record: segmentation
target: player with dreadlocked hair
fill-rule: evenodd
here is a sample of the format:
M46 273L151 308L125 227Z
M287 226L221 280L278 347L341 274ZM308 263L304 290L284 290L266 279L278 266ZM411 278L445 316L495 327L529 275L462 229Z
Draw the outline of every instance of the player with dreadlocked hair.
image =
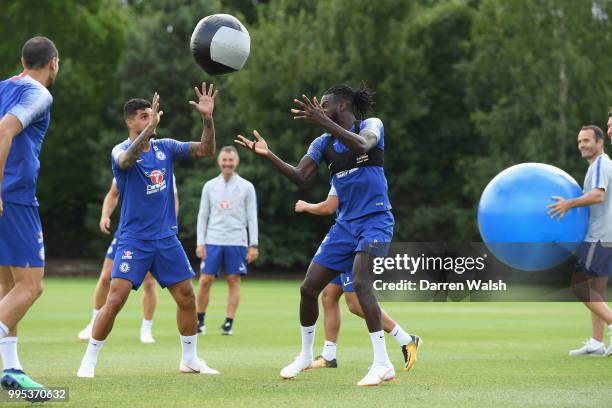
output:
M363 119L368 111L371 110L374 104L374 98L375 92L371 90L363 83L360 89L356 90L347 85L335 85L324 92L324 95L333 95L349 103L352 108L353 112L358 119Z
M301 184L313 178L321 161L325 160L331 172L331 185L337 193L339 204L336 220L314 256L301 285L300 317L302 338L302 350L296 360L281 370L280 375L284 378L293 378L312 364L316 321L318 317L318 296L326 285L341 273L352 272L354 289L362 309L374 350L373 362L368 373L357 385L364 386L377 385L395 377L395 371L387 354L380 308L374 295L372 287L373 275L373 259L378 256L385 256L393 234L394 219L391 210L384 171L384 130L382 121L374 117L363 119L373 104L373 92L363 85L358 91L346 85L337 85L325 91L320 102L315 96L312 100L303 94L301 100L293 99L299 109L291 109L295 120L304 120L323 128L326 132L314 140L296 167L285 162L273 153L258 132L254 129L255 140L250 140L241 135L237 135L236 143L269 160L276 169L293 182ZM406 367L412 367L420 340L418 336L411 336L412 340L408 347Z

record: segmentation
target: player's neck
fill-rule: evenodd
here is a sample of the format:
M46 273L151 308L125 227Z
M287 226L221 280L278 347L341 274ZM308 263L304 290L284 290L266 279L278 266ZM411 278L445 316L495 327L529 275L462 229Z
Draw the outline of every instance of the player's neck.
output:
M356 119L354 115L350 114L339 118L339 122L338 125L347 130L351 130L353 126Z
M45 87L48 87L49 83L49 76L47 70L41 70L25 69L24 72L30 77L40 83Z
M223 173L222 172L222 176L224 180L226 183L230 181L229 180L235 175L235 173L227 174L227 175Z
M603 149L602 151L596 152L592 157L588 159L589 164L592 164L597 158L603 154L605 154L604 153Z

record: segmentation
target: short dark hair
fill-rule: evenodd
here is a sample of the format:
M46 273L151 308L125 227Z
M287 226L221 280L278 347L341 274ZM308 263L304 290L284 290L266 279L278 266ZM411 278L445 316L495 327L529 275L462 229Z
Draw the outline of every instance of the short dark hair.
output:
M138 110L149 108L151 107L151 103L147 100L138 98L128 100L124 105L123 110L125 120L135 115Z
M336 85L326 90L323 95L331 95L342 99L351 104L354 113L358 118L363 119L366 113L371 109L374 104L374 98L375 92L370 89L362 82L362 86L356 90L347 85Z
M596 140L603 140L605 139L605 135L601 128L597 126L593 125L586 125L581 128L581 132L583 130L589 130L593 131Z
M27 40L22 49L22 57L26 68L31 69L41 69L53 58L59 57L58 51L52 40L42 36L37 36Z

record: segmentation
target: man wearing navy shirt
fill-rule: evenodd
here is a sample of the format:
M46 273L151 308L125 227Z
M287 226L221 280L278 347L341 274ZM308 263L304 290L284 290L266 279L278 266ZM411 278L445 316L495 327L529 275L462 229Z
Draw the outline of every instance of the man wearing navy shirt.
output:
M207 90L204 82L201 90L194 88L199 102L190 102L202 116L204 128L200 142L182 142L172 139L152 139L163 112L159 111L159 97L156 93L151 104L143 100L131 100L126 103L126 121L129 131L129 139L118 145L112 150L112 168L122 200L119 229L121 233L118 241L111 275L112 279L108 296L94 323L90 340L76 376L93 378L99 352L112 328L116 316L123 306L131 290L137 290L149 270L162 287L167 287L177 304L177 321L182 347L182 356L179 367L180 371L186 373L219 374L197 356L197 324L195 298L191 281L194 274L187 257L176 235L178 230L172 183L174 160L184 160L214 155L215 141L213 117L214 101L217 94L212 85ZM143 129L137 125L141 121L131 121L128 116L132 112L147 123Z
M38 388L42 386L25 375L17 355L17 325L42 292L42 282L44 271L44 242L36 195L36 185L40 167L39 154L50 123L50 112L53 99L48 89L53 84L59 69L58 52L53 42L46 37L34 37L23 45L21 61L24 69L22 74L0 82L0 354L2 358L4 371L0 382L4 388Z
M302 350L296 360L281 370L280 375L284 378L293 378L311 365L313 357L313 345L315 334L315 324L318 317L318 296L326 285L341 272L353 271L353 287L363 311L373 347L374 357L370 370L357 385L364 386L376 385L394 378L395 372L387 354L380 309L372 289L372 264L375 256L384 256L393 234L394 221L387 192L387 183L384 173L384 129L381 119L371 118L356 122L356 117L362 118L373 104L373 93L365 87L356 91L347 85L337 85L325 91L320 103L315 96L312 101L303 94L301 100L293 99L300 109L291 109L295 119L304 120L324 128L326 132L312 142L306 154L296 167L284 162L269 149L265 140L254 130L254 142L240 135L235 142L268 159L276 169L293 182L300 184L313 178L321 161L325 160L329 166L332 178L331 182L338 194L339 208L336 221L321 244L308 269L301 287L300 317L302 338ZM419 340L417 336L409 345L409 360L415 358Z

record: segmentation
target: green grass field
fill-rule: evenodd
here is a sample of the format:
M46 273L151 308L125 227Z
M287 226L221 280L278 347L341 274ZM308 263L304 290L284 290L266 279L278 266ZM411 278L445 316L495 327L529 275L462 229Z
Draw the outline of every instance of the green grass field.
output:
M280 380L279 370L299 353L298 302L298 281L244 281L241 306L235 324L233 337L220 336L218 329L224 318L226 287L221 281L216 284L207 317L208 335L199 338L199 353L213 367L221 371L221 376L185 375L178 372L180 349L175 323L173 302L166 291L160 292L154 327L155 345L142 345L138 339L141 314L141 292L133 295L117 320L113 331L100 355L95 380L77 379L76 374L86 344L77 340L76 335L89 319L92 293L95 283L93 279L50 279L46 280L45 292L20 327L20 355L22 363L32 377L50 387L69 387L70 401L59 406L102 407L220 407L257 406L270 407L319 406L384 407L608 407L612 406L612 358L569 358L567 352L590 334L589 317L584 307L577 303L386 303L383 308L406 329L422 336L424 343L413 371L406 373L399 370L402 361L399 349L391 338L387 338L387 346L398 375L396 380L378 387L362 389L355 384L366 372L371 361L371 345L363 322L343 308L343 319L338 352L339 368L310 371L290 381ZM318 329L315 354L320 351L323 339L321 319ZM3 403L6 407L26 405Z

